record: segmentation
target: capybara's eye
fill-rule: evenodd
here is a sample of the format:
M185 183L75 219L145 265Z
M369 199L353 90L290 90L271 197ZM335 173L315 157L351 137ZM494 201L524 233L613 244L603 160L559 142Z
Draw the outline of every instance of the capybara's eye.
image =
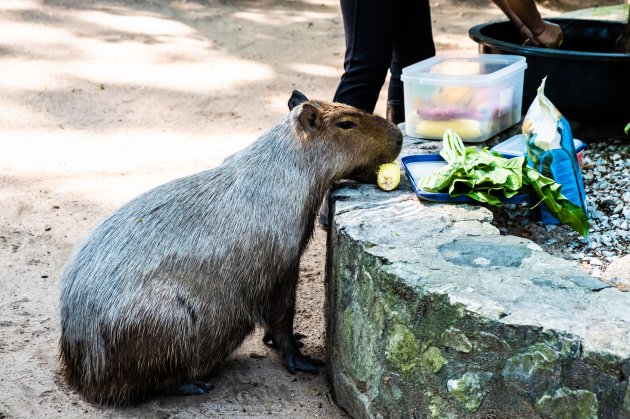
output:
M349 129L356 128L357 126L354 122L350 121L341 121L336 124L336 126L342 129Z

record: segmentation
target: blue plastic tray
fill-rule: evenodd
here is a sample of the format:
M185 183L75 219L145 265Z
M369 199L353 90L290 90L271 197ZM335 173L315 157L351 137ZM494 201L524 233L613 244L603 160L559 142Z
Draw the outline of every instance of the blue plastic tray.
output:
M437 154L428 154L424 155L412 155L401 158L401 162L407 176L410 181L417 196L422 199L435 202L450 203L476 203L480 203L466 196L451 197L448 193L438 193L426 191L418 187L418 183L421 177L430 173L447 164L441 156ZM520 204L529 202L529 194L519 194L507 199L503 199L502 202L508 204Z

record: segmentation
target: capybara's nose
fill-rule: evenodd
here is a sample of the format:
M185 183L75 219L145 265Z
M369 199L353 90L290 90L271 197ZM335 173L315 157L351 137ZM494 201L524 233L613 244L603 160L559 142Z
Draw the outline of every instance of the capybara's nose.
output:
M394 125L392 125L389 130L389 137L394 144L398 147L402 147L403 139L402 131L397 127Z

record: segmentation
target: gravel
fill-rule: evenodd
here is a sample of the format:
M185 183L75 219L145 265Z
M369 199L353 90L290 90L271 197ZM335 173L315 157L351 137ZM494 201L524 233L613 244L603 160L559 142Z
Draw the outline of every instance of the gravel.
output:
M566 259L579 261L580 267L596 278L601 277L607 266L616 258L626 255L630 252L630 138L611 138L606 141L589 143L584 153L582 171L585 187L591 227L589 236L585 239L567 226L544 224L537 222L528 207L511 205L500 208L492 208L494 215L493 224L504 234L511 234L531 239L549 253Z

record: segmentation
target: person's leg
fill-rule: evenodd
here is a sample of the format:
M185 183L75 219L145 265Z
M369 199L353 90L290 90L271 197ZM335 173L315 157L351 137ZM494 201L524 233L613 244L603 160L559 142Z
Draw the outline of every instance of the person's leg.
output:
M375 107L392 59L392 52L393 38L392 29L395 24L393 9L401 0L340 0L341 8L343 17L346 43L346 50L344 62L344 73L337 88L333 101L347 104L372 113ZM319 224L323 226L328 226L328 193L320 209Z
M387 116L389 120L397 124L405 120L404 109L403 84L400 79L403 68L435 55L435 48L432 33L430 8L428 0L403 0L401 6L397 9L399 25L395 25L393 39L393 52L390 69L390 81L388 91Z
M395 23L392 14L392 5L401 0L340 0L346 39L346 51L344 63L345 71L339 84L333 100L357 107L367 112L373 112L391 62L392 54L392 28Z

